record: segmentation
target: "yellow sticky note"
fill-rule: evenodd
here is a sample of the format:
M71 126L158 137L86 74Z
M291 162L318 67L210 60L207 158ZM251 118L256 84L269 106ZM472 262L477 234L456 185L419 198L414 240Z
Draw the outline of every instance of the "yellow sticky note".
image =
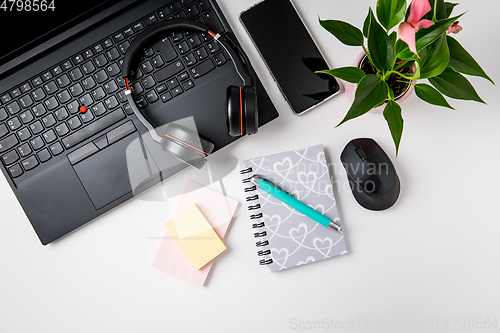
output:
M165 224L165 226L197 271L204 266L227 248L195 204L192 204L187 208L171 220Z

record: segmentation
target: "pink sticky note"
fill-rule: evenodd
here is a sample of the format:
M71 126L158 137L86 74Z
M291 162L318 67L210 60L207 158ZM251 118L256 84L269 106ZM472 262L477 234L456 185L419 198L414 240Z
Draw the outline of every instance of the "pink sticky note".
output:
M194 183L188 183L183 195L180 199L173 216L181 212L194 203L205 217L217 234L223 240L237 207L239 202L207 188L202 187ZM200 269L196 270L171 235L167 230L152 264L156 268L194 284L200 286L204 285L213 264L213 260Z

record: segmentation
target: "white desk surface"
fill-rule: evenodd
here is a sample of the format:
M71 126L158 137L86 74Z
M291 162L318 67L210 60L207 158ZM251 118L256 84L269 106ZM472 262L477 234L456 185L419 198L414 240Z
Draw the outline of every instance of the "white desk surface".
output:
M405 127L399 157L395 158L391 136L382 114L369 114L334 129L351 105L344 92L303 116L294 116L269 75L266 68L238 20L238 14L253 4L255 0L219 0L220 5L280 114L279 118L261 129L258 135L246 138L214 155L211 159L234 157L240 160L317 144L324 144L330 162L335 164L336 194L341 217L345 226L349 255L277 273L270 273L258 264L255 245L237 168L223 180L228 195L243 203L225 239L228 250L217 259L206 287L197 287L152 267L151 263L164 233L164 224L172 214L168 203L150 201L163 187L157 187L47 247L42 246L4 178L0 178L0 332L280 332L297 331L380 332L500 332L500 327L487 326L495 320L500 326L500 167L500 89L479 77L470 79L488 105L452 100L455 111L428 105L413 96L403 104ZM368 211L359 206L346 188L346 179L338 156L348 141L358 137L372 137L389 153L400 176L402 187L400 198L393 208L382 212ZM295 4L330 65L338 67L350 65L361 49L342 45L318 25L317 17L349 21L358 27L362 25L369 5L375 6L376 0L294 0ZM469 11L460 21L464 29L457 37L495 81L500 84L498 29L499 0L463 0L457 11ZM163 183L164 187L180 185L191 176L189 171Z

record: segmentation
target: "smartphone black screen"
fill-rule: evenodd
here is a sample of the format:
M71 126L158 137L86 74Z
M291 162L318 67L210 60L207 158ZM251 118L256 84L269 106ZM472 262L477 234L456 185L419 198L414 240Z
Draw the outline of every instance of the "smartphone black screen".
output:
M309 34L293 5L289 0L265 0L240 14L240 20L250 36L285 98L290 105L294 113L301 114L339 91L339 86L336 80L331 76L323 74L317 75L314 71L329 69L319 50Z

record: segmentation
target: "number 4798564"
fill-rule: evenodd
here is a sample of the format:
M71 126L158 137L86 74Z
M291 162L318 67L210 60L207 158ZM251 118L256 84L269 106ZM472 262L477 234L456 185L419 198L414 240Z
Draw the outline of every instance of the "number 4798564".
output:
M0 10L3 10L5 12L20 11L18 12L25 11L27 12L32 11L36 12L38 11L42 11L44 12L50 10L55 11L55 0L3 0L3 1L0 7Z

